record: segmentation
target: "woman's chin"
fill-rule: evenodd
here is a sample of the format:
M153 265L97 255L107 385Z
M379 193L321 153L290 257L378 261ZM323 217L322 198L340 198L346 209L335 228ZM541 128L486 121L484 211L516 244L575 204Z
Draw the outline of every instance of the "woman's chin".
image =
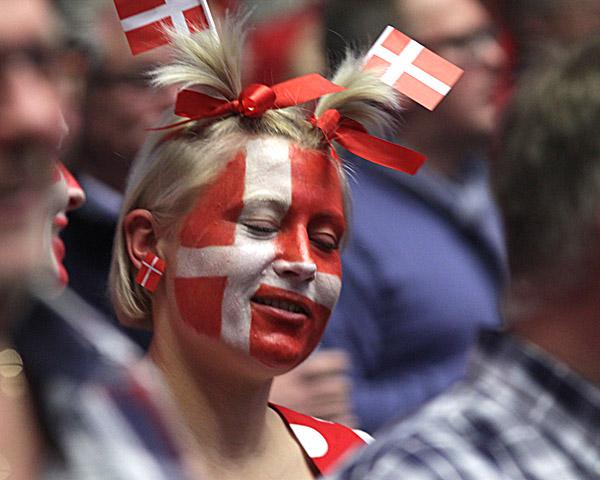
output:
M305 360L315 347L310 347L303 342L291 341L287 338L281 339L271 339L264 341L257 341L253 342L250 352L251 357L264 366L276 372L276 374L280 374L292 369Z

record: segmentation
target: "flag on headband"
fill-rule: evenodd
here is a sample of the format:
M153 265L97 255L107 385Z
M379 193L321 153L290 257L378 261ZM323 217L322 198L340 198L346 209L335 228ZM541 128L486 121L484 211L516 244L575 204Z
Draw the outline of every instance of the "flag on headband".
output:
M379 69L383 71L381 78L384 82L430 110L434 109L447 94L463 73L463 70L429 50L391 26L387 26L384 31L367 54L365 68Z
M117 11L131 50L134 55L150 50L164 44L168 43L168 38L164 35L163 26L172 28L181 33L188 34L192 31L209 28L216 33L216 30L212 16L206 0L114 0Z

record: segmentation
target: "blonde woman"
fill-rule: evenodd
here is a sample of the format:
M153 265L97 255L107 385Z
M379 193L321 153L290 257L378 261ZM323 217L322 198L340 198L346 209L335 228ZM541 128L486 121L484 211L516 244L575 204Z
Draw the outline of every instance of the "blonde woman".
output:
M345 174L329 143L333 138L350 144L367 136L357 121L367 128L393 124L397 100L392 90L371 76L360 73L357 60L348 60L334 79L336 93L321 98L311 119L301 107L282 108L275 88L256 85L241 89L242 34L236 23L224 22L218 38L209 33L174 38L175 54L174 62L153 72L156 85L178 85L184 88L177 101L177 112L189 120L174 123L172 131L153 134L134 165L128 185L116 240L111 275L113 301L120 320L127 325L148 326L154 333L149 355L163 371L192 433L189 446L206 466L209 479L310 479L328 471L347 453L364 442L360 434L342 426L322 421L267 403L273 378L297 366L316 348L341 288L340 249L348 229L347 188ZM312 76L305 81L320 84L325 80Z

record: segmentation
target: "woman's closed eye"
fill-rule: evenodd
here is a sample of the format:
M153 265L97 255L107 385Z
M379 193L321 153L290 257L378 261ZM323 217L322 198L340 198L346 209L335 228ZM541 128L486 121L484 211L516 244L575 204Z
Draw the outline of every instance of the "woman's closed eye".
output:
M241 223L246 228L248 232L254 236L262 238L270 238L279 231L279 227L274 221L268 220L261 220L258 219L254 220L246 220Z
M339 249L339 241L338 236L331 232L315 232L310 235L311 242L323 251L328 252L334 251Z

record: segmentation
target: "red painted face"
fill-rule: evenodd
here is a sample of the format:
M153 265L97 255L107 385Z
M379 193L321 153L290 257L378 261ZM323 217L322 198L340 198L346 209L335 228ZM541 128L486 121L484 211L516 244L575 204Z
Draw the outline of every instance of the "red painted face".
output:
M46 245L47 256L49 263L49 268L58 282L58 287L62 288L68 284L68 274L62 262L65 254L65 248L63 243L59 236L60 231L64 229L68 223L66 212L80 207L85 200L85 195L81 187L66 167L60 162L56 162L54 174L54 182L51 189L50 196L50 207L48 221L44 241Z
M341 265L338 247L345 230L345 219L341 183L335 166L321 153L299 149L284 139L269 138L249 141L245 154L239 154L201 195L182 229L174 274L173 292L178 310L184 322L200 333L220 340L230 346L247 353L265 365L273 367L293 367L307 357L319 342L331 311L337 300L341 284Z

